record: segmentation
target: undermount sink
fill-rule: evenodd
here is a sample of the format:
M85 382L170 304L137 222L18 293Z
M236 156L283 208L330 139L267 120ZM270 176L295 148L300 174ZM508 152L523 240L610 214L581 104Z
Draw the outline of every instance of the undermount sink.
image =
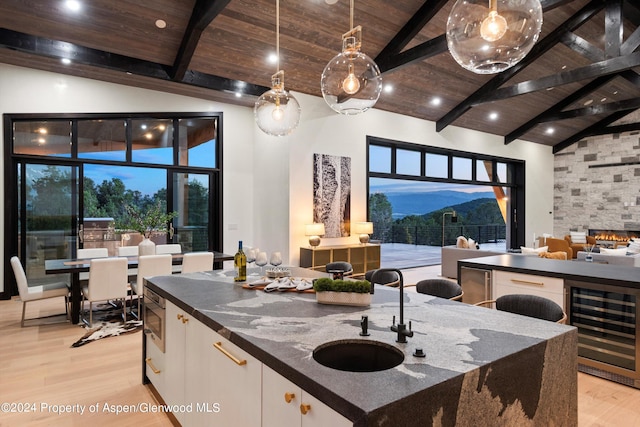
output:
M313 359L324 366L342 371L357 372L373 372L385 370L392 368L403 362L404 358L404 354L397 348L382 342L367 340L340 340L323 344L317 347L313 352Z

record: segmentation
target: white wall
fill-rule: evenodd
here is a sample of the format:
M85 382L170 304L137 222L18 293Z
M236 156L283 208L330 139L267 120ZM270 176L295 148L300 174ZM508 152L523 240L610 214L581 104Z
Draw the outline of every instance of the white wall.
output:
M449 126L441 133L435 133L435 123L377 110L371 110L359 116L343 116L333 112L321 98L295 93L302 108L302 119L300 125L291 136L277 138L265 135L255 126L252 109L176 95L0 64L0 113L161 112L195 112L204 111L223 112L223 146L224 188L223 202L224 252L234 253L239 239L247 246L257 246L269 252L280 250L286 263L297 264L299 257L299 247L309 244L304 234L304 225L312 221L312 159L314 153L338 155L351 157L352 171L351 221L363 221L366 217L366 135L414 143L525 160L527 189L526 208L527 245L532 243L533 233L552 233L553 181L553 155L550 147L521 141L505 146L501 137ZM322 245L358 243L356 235L347 238L323 239ZM0 220L4 225L4 200L0 200ZM4 190L4 183L0 181L0 191Z

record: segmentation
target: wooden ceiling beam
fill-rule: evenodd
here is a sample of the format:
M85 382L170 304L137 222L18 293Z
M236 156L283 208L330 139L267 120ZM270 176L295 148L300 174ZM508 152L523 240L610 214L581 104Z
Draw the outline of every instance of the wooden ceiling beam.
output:
M583 117L597 115L607 113L613 113L621 111L632 111L640 108L640 98L632 98L624 100L602 104L593 105L586 107L563 111L556 114L546 116L542 121L545 122L569 119L579 117Z
M607 58L612 58L620 56L621 52L620 48L622 44L624 30L623 25L622 0L609 1L605 9L605 53Z
M630 123L622 125L614 126L608 126L603 128L598 131L594 131L591 136L600 135L605 135L618 133L638 131L640 130L640 123Z
M640 51L626 56L612 58L572 70L562 72L535 80L526 81L507 87L494 90L492 94L486 96L473 105L474 106L484 103L507 99L526 94L550 88L564 85L611 74L614 74L640 66Z
M231 0L197 0L192 12L189 23L186 29L179 48L173 65L169 73L173 81L182 81L188 68L203 31L207 28L210 24L228 4Z
M628 110L623 112L617 112L605 118L570 137L554 145L552 149L553 154L556 154L566 148L587 137L599 134L605 130L611 123L613 123L629 114Z
M606 4L606 0L593 0L585 6L535 45L526 57L517 64L497 75L447 113L440 119L436 123L436 131L439 132L455 121L475 105L483 102L481 101L489 96L503 84L536 60L559 42L563 34L574 30L589 20L601 10Z
M152 62L129 57L59 41L44 38L0 28L0 48L10 49L30 54L57 59L67 58L75 62L99 68L103 68L166 81L172 81L164 65ZM182 83L219 91L226 91L241 92L246 95L259 96L271 88L193 71L188 71Z
M505 136L505 145L507 145L515 140L519 138L540 123L547 121L547 117L551 116L560 112L570 105L583 98L615 78L614 74L597 78L565 98L548 109L534 118L525 123Z
M382 73L386 73L394 71L418 61L422 61L434 56L444 53L448 51L446 37L444 34L398 54L393 55L380 62L376 61Z

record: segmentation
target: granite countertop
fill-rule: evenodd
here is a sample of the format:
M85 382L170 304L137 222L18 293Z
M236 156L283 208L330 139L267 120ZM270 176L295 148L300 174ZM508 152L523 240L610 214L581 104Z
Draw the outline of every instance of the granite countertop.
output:
M458 265L473 268L480 268L510 271L527 274L535 274L566 279L634 288L640 288L640 271L639 267L604 264L573 260L572 261L548 259L538 257L515 254L505 254L460 260Z
M494 362L525 350L529 351L547 341L576 331L572 327L414 293L404 293L404 322L411 321L414 334L406 344L395 343L396 334L390 330L393 316L399 317L399 295L397 289L377 286L370 307L352 307L317 304L314 293L277 292L272 293L244 288L234 283L230 274L219 271L155 277L148 280L148 286L285 377L360 426L379 422L391 413L396 423L407 415L415 422L415 415L427 402L422 402L421 391L455 382L462 384L462 379L469 372L485 369ZM404 362L395 368L379 372L365 373L344 372L322 366L312 358L312 352L319 344L342 339L363 339L379 341L396 346L405 354ZM368 315L370 337L359 337L361 315ZM540 384L527 384L532 379L520 379L519 387L540 388ZM494 396L499 395L504 405L511 397L502 395L505 390L491 390ZM417 346L424 350L426 357L419 358L412 355ZM394 405L404 402L402 413L394 413Z

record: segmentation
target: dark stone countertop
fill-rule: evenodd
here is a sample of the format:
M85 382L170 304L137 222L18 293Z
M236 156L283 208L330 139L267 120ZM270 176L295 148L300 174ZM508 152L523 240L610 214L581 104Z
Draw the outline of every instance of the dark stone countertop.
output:
M640 271L638 267L614 265L573 260L572 261L548 259L538 257L513 254L490 256L462 260L458 262L458 267L463 267L509 271L518 273L539 275L600 284L640 289Z
M468 387L468 374L485 379L484 386L490 389L490 396L499 396L504 408L523 397L513 397L523 389L535 390L536 399L540 399L541 381L535 376L517 374L521 377L514 383L511 373L504 372L520 357L529 358L527 369L542 369L546 359L535 358L546 348L547 340L561 340L565 352L575 352L575 328L489 309L414 293L404 293L405 323L411 321L414 334L406 344L395 343L396 334L389 329L394 315L399 316L399 290L377 286L370 307L354 307L317 304L314 293L306 294L292 292L274 293L248 289L234 283L229 274L219 270L209 272L157 277L148 280L149 287L253 356L358 425L426 425L423 420L431 420L440 412L439 417L449 418L449 425L455 424L463 387ZM321 344L342 339L369 339L391 344L403 351L406 360L398 366L385 371L366 373L343 372L322 366L312 358L312 350ZM359 337L361 315L368 315L370 337ZM417 358L412 355L416 347L424 348L426 358ZM561 368L571 370L576 356ZM479 421L479 409L468 416ZM500 377L491 381L491 371ZM469 388L475 390L480 384L474 383Z

